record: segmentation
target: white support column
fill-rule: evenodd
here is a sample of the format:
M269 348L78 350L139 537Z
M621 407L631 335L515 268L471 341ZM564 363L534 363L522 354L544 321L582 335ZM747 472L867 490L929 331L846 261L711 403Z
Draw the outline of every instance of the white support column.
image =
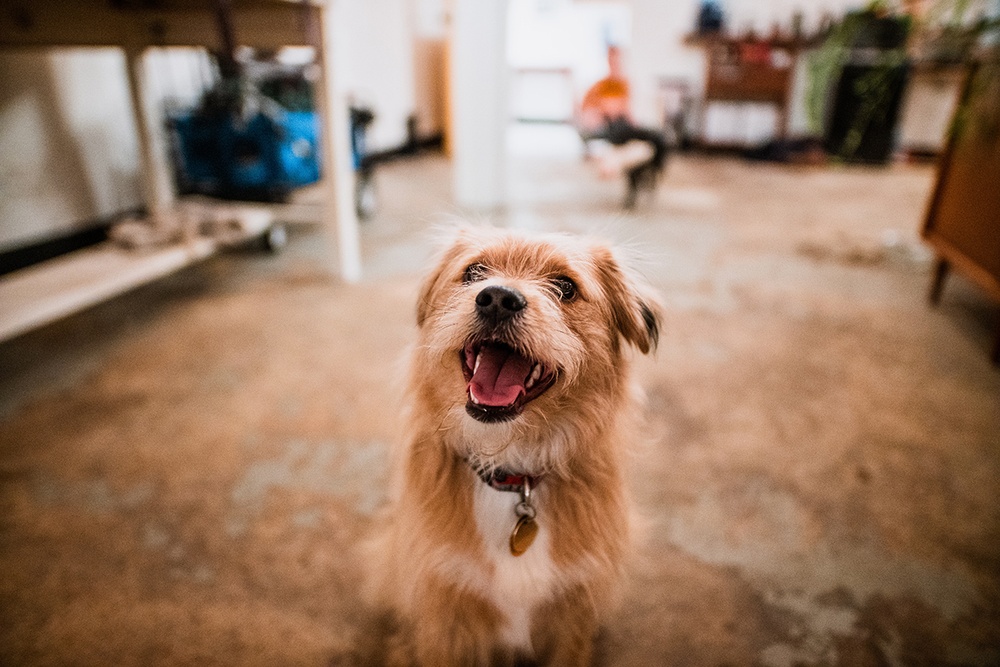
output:
M344 58L342 46L344 40L340 36L345 28L338 20L337 6L347 0L327 0L326 4L320 7L321 46L319 56L321 74L316 86L317 109L321 118L323 186L326 192L323 210L323 222L337 251L339 276L347 283L360 282L362 271L358 222L354 201L355 177L352 160L347 96L342 87Z
M159 100L151 87L147 69L146 50L135 47L130 47L125 50L132 108L138 136L142 171L143 197L150 215L154 215L169 209L174 203L176 198L170 164L165 145L163 128L164 120Z
M454 0L452 17L451 58L452 144L454 194L459 205L481 210L497 209L506 203L505 173L506 165L505 137L509 114L508 109L506 48L507 0Z

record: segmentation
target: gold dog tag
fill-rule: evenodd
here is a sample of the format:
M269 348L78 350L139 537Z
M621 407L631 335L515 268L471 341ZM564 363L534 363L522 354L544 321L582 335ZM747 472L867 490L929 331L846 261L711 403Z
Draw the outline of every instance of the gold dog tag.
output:
M525 553L532 544L536 537L538 532L538 525L533 519L526 516L520 516L510 536L510 548L512 555L519 556Z

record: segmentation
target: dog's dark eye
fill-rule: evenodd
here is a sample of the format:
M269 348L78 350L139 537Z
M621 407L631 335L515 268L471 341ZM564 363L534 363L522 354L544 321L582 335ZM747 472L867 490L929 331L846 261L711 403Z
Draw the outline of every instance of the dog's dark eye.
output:
M474 263L467 267L463 275L462 281L466 284L482 280L487 276L488 270L486 266L481 263Z
M565 276L560 276L553 279L552 283L558 292L560 300L565 301L572 301L577 295L577 287L573 280Z

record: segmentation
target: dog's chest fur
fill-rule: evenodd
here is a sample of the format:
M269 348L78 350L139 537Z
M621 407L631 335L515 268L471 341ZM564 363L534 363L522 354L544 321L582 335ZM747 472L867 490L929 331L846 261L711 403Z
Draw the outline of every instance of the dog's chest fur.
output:
M531 644L530 635L532 616L539 604L552 598L558 582L565 580L565 573L560 573L551 557L550 544L551 532L546 524L544 492L537 494L532 503L538 512L537 519L539 530L537 537L526 553L516 557L511 554L509 544L510 536L517 519L515 508L521 496L514 492L502 492L477 481L474 494L474 511L477 529L482 540L490 573L483 592L504 616L507 621L502 631L503 639L513 648L530 651Z

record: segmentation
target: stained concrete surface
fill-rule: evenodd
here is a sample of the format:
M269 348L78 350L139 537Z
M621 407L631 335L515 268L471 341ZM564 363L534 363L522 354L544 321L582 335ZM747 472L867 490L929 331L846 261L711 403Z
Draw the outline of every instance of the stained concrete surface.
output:
M947 285L941 308L926 306L929 258L916 237L934 171L926 166L801 168L692 156L675 158L655 197L627 216L618 209L620 183L603 181L569 152L549 151L528 130L512 139L511 206L498 224L605 234L641 254L640 269L663 294L667 314L659 353L635 365L647 393L647 444L635 464L631 481L644 521L642 545L630 570L622 607L606 624L599 645L602 665L1000 665L1000 374L987 360L997 309L959 277ZM398 433L399 354L412 339L415 281L433 249L428 227L462 213L450 202L447 161L431 155L379 171L380 213L363 228L366 280L354 287L331 280L323 234L297 228L284 255L228 254L0 347L0 664L335 664L365 642L358 547L385 501L388 447Z

